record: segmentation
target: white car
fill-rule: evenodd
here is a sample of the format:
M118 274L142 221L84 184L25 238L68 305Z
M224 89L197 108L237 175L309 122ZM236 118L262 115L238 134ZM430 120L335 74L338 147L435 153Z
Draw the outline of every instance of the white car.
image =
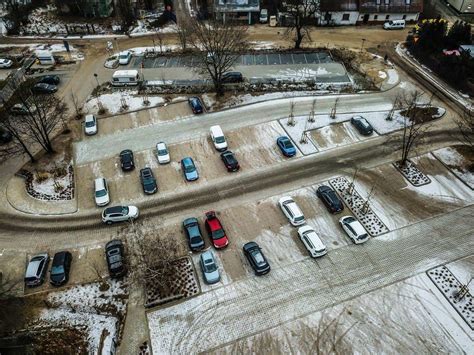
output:
M156 144L156 151L157 157L159 164L165 164L170 162L170 157L168 149L165 143L164 142L160 142Z
M280 207L285 215L293 226L297 226L305 224L305 218L302 212L294 200L290 196L286 196L279 199L279 203Z
M97 133L98 129L97 124L97 120L95 116L91 114L87 114L85 117L84 130L86 135L94 135Z
M319 257L323 256L327 254L327 248L322 242L317 234L313 228L307 225L298 228L298 234L301 240L308 251L313 258Z
M109 225L113 223L125 221L130 221L136 219L139 215L139 209L135 206L113 206L115 207L110 207L103 210L102 215L102 221Z
M351 216L343 216L339 221L341 226L349 237L352 239L355 244L360 244L366 242L369 238L368 234L365 229L362 225L355 217Z
M132 57L132 53L129 51L121 51L119 55L119 64L122 65L126 65L130 62Z
M0 68L10 68L12 66L13 62L11 60L2 58L0 60Z
M95 202L97 206L106 206L110 201L108 186L106 180L103 178L96 178L94 182Z

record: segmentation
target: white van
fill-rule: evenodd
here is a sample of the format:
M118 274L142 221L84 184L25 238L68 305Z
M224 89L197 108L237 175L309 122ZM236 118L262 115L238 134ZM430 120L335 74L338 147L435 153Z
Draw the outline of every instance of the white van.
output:
M225 137L221 128L219 125L215 125L210 128L210 133L212 141L217 151L224 151L226 150L228 146Z
M268 19L268 10L266 9L261 9L260 13L259 22L262 23L267 23Z
M384 23L383 28L387 30L398 29L404 29L406 24L405 21L406 20L391 20L389 21Z
M139 84L140 79L139 74L137 70L118 70L113 73L111 84L114 86L134 86Z
M298 234L301 240L308 251L313 258L319 257L323 256L327 254L327 249L313 228L309 226L306 225L298 229Z

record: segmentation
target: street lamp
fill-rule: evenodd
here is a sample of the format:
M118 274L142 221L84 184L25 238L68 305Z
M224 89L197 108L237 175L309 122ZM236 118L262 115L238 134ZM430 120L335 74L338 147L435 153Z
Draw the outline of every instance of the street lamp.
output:
M114 40L116 44L117 52L120 53L118 42L118 38L116 37L115 36Z
M99 110L99 114L102 113L103 109L103 106L101 100L100 102L99 91L100 84L98 80L98 75L99 74L95 73L93 75L95 78L97 85L96 89L95 90L97 102Z
M366 40L365 38L362 38L362 42L360 51L362 52L363 48L364 48L364 44Z
M98 75L99 74L95 73L93 74L96 80L97 86L98 88L100 85L100 84L98 80Z

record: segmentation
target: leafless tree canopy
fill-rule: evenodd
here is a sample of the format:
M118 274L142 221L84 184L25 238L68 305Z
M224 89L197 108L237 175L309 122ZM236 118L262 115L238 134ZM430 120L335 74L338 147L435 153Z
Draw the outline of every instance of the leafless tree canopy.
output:
M184 52L188 50L190 45L189 40L192 35L192 29L188 22L184 22L186 23L180 23L180 24L176 29L176 33L178 37L179 43L181 47L181 50Z
M20 84L13 97L9 102L5 102L0 112L0 121L5 130L11 133L13 137L13 141L9 144L5 145L0 148L0 157L4 158L9 156L21 154L26 154L34 161L32 146L39 146L48 153L53 153L52 137L53 133L61 122L65 126L67 111L67 105L60 99L55 94L45 95L34 94L31 90L31 81ZM10 114L10 109L16 104L21 104L27 110L26 114L17 116Z
M413 150L422 140L430 126L428 123L432 118L427 119L420 107L420 100L423 95L423 93L419 91L414 91L406 94L401 99L401 106L406 108L402 111L403 115L403 130L401 138L401 154L400 161L398 162L401 167L405 166L409 156ZM430 107L431 99L429 104L422 106L426 107Z
M462 143L466 144L472 148L474 148L474 112L472 108L466 107L464 112L462 116L455 119L461 138Z
M247 34L247 27L239 25L235 25L230 22L222 23L218 21L202 22L192 21L190 25L192 35L189 39L191 46L198 51L197 57L199 61L196 69L201 73L209 77L212 81L217 95L222 95L224 91L222 83L222 75L233 67L240 53L244 51L248 48L248 44L246 40Z
M315 26L315 15L319 10L319 0L286 0L287 11L290 15L291 23L286 32L287 36L291 37L295 44L295 49L300 49L302 41L305 37L311 40L310 31L310 27Z

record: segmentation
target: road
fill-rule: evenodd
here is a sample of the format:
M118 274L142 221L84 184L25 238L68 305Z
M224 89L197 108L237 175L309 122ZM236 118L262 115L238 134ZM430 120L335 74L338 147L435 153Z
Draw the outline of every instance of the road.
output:
M373 238L364 245L354 245L334 250L318 261L308 259L272 271L268 276L245 279L200 295L182 304L159 310L149 315L150 329L154 353L196 353L214 350L241 339L342 302L412 276L434 266L470 255L474 249L474 223L466 223L474 213L474 205L389 233L385 237Z

